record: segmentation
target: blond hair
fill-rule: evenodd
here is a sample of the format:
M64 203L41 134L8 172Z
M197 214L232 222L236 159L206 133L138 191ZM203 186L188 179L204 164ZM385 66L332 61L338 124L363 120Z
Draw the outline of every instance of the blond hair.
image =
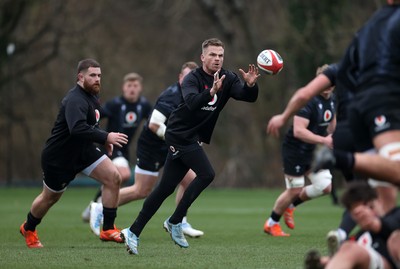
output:
M215 46L224 48L224 43L220 40L216 38L212 38L205 40L202 44L202 51L203 51L210 46Z
M142 83L143 79L144 78L137 73L131 72L133 73L129 73L124 76L123 81L124 83L128 81L138 81Z
M191 70L195 69L199 67L197 63L193 61L188 61L190 62L186 62L182 65L181 69L181 73L185 68L189 68Z
M316 72L316 76L320 75L322 73L326 70L327 70L329 66L328 64L325 64L317 68Z

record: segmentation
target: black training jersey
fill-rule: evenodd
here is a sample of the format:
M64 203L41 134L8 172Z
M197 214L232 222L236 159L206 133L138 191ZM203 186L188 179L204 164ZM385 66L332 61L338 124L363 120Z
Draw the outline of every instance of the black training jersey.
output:
M392 268L396 268L395 264L392 259L388 251L387 246L387 241L392 232L400 228L400 207L396 207L390 211L384 216L381 219L382 226L380 232L378 233L371 232L361 231L357 233L356 238L359 243L365 247L370 247L376 250L380 254L388 260L392 266Z
M351 76L351 71L347 70L352 66L345 63L342 69L340 69L340 65L344 62L341 63L335 63L330 65L323 73L328 77L331 82L332 86L335 86L335 94L337 106L337 120L340 121L347 119L347 108L354 95L351 89L354 88L354 82L347 81ZM345 75L345 80L343 80L343 75Z
M156 102L154 108L163 114L168 120L164 123L167 125L169 117L173 110L177 108L183 101L183 97L182 97L180 84L177 82L166 89L161 93ZM166 149L165 141L159 137L152 131L148 128L149 119L144 126L139 138L138 143L144 144L153 148L159 148L163 147Z
M231 97L237 100L249 102L255 102L258 96L258 84L251 88L241 81L235 73L221 68L220 77L224 75L226 76L222 84L222 89L211 98L210 91L213 85L214 77L208 74L200 67L195 70L186 76L182 84L182 93L184 101L177 109L172 112L167 126L166 135L166 140L167 144L182 145L190 145L197 141L209 143L219 115L221 111Z
M301 109L296 115L305 118L309 120L309 124L306 128L316 135L325 136L327 135L327 128L332 120L333 120L336 112L335 108L335 104L334 95L332 95L330 99L326 99L319 94L309 101L306 106ZM299 139L294 136L293 130L293 126L291 126L286 135L283 144L284 148L292 149L300 153L311 153L315 148L315 144L306 143Z
M97 97L87 92L77 84L73 89L71 89L63 99L61 105L59 112L50 136L45 145L42 155L42 160L55 167L62 167L68 170L74 170L75 166L80 166L77 163L80 158L81 154L95 142L104 145L107 139L108 133L100 129L98 125L100 118L100 105Z
M128 143L124 145L119 149L123 154L128 159L129 146L136 131L142 120L146 119L149 117L152 107L149 101L145 97L141 96L136 103L132 103L126 100L123 96L119 96L112 99L104 104L103 109L104 117L108 117L108 122L106 130L109 132L118 132L126 134L128 137Z
M354 91L359 92L373 88L380 90L388 89L393 89L393 87L387 87L387 85L396 85L395 90L400 91L400 5L387 5L378 10L357 33L354 39L356 53L354 63L357 67L357 86Z

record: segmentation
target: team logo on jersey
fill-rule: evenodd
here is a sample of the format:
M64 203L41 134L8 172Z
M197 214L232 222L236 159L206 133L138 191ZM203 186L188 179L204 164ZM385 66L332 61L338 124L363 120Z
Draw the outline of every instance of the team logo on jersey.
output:
M357 241L359 245L360 245L364 247L371 247L373 240L371 234L368 232L363 233L360 237L359 237Z
M383 126L386 122L386 117L384 115L380 115L380 116L375 117L374 122L376 126Z
M137 119L137 115L133 112L129 112L125 115L125 119L128 124L130 124L134 123Z
M100 113L98 109L95 109L95 114L96 122L98 123L100 119Z
M324 113L324 121L326 122L331 120L332 118L332 112L330 110L326 110Z
M298 165L294 167L296 168L295 169L297 173L299 173L301 168L302 167Z
M382 130L386 129L390 127L390 121L389 123L384 115L380 115L380 116L375 117L374 121L375 125L375 129L374 127L375 132L378 132Z
M215 94L213 98L213 99L207 104L211 106L215 104L216 103L218 98L216 94Z

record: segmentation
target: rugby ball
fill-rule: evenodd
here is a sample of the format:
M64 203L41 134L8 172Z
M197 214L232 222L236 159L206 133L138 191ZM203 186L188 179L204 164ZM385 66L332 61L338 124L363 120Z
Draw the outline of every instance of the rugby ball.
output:
M276 51L269 49L260 52L257 58L257 64L259 68L267 74L271 75L275 75L279 73L283 68L283 59Z

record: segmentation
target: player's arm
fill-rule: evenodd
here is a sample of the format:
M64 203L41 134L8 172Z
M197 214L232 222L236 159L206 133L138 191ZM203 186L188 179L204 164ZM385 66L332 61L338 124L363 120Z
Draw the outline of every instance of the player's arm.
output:
M326 137L314 134L309 130L307 128L309 124L309 119L303 117L297 116L295 116L293 120L293 132L294 136L304 142L311 144L323 144L328 146L328 147L332 148L332 139L330 135Z
M320 74L311 81L305 86L297 90L288 103L283 113L273 116L270 120L267 127L267 134L271 134L277 137L279 136L279 130L289 119L292 116L303 107L306 105L309 100L321 93L328 88L332 86L329 78L325 74Z
M335 115L332 120L329 124L327 128L327 133L329 134L333 134L334 130L335 130L337 121L336 119L336 115Z
M156 109L154 109L151 115L148 127L149 127L149 129L159 137L164 140L165 139L165 135L166 127L165 123L167 119L167 117L162 113Z

